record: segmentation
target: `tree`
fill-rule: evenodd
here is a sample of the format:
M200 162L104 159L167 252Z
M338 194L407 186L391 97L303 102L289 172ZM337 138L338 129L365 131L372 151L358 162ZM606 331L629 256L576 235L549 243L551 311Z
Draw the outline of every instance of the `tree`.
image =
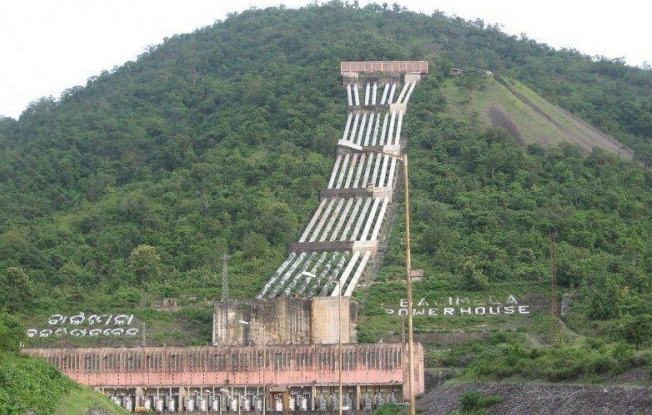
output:
M11 313L21 310L27 309L32 303L34 299L34 295L30 278L22 268L14 267L9 267L4 273L0 274L0 306Z
M627 342L634 345L637 349L645 344L649 344L652 338L652 315L647 314L638 315L628 318L622 326L621 331L624 338Z
M652 143L648 142L643 144L638 147L634 156L635 160L641 163L647 168L652 167Z
M244 253L247 258L261 258L265 256L265 254L269 248L269 243L266 238L262 235L258 233L254 232L248 232L243 238L242 245L242 249Z
M488 283L488 279L481 268L477 268L475 262L471 259L464 262L462 273L464 285L465 288L471 290L481 290L487 287Z
M132 251L129 258L129 268L138 283L142 283L148 281L158 280L161 275L161 259L154 247L147 245L140 245L135 248Z
M14 352L18 351L20 342L24 335L24 331L18 321L11 316L5 313L0 313L0 351Z

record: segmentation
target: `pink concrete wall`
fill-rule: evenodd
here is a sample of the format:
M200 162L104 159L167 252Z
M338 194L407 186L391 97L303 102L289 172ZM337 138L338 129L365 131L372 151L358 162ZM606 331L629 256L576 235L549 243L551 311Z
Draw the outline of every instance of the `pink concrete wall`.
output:
M350 73L370 72L393 73L428 73L428 61L355 61L351 62L341 62L341 74Z
M76 381L91 386L116 387L152 387L231 386L269 385L288 386L337 384L339 380L338 363L338 345L315 345L253 346L172 348L147 347L143 348L97 349L84 348L76 349L24 349L29 356L44 358ZM407 355L405 344L346 344L342 346L342 382L347 385L400 384L407 385L408 375ZM424 392L423 350L420 344L415 344L415 393Z

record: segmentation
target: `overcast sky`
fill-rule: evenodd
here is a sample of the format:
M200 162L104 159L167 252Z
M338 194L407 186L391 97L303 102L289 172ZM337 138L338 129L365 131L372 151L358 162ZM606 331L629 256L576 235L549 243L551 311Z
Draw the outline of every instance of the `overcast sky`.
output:
M225 18L228 12L239 12L252 7L261 8L283 4L289 8L301 7L316 0L82 0L4 0L0 5L0 115L17 118L30 102L45 96L59 97L62 91L77 85L84 85L89 77L134 59L149 46L161 43L164 37L190 32ZM524 32L529 38L556 48L572 48L592 56L599 55L611 58L624 58L628 64L641 66L644 62L652 63L652 2L641 0L600 1L568 0L414 0L388 1L389 5L395 2L411 10L431 14L435 9L470 20L480 18L490 24L498 23L506 33L519 35ZM360 0L359 5L385 2Z

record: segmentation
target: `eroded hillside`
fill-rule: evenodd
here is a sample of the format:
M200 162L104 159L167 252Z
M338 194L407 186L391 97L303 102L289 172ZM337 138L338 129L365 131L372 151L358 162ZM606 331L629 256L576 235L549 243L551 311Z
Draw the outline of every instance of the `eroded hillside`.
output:
M450 114L456 117L475 120L487 126L503 128L518 142L524 145L536 143L549 148L563 143L569 143L577 146L587 155L595 147L631 160L633 152L613 137L606 134L564 109L549 102L518 81L504 78L496 78L489 74L470 73L457 75L448 81L445 88L447 94Z

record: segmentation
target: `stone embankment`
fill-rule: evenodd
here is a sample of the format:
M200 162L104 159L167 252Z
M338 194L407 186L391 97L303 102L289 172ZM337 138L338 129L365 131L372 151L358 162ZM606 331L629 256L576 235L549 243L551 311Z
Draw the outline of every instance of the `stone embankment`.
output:
M487 414L515 415L652 415L652 388L641 386L595 386L539 384L459 384L457 385L443 385L433 388L417 401L417 405L423 415L446 415L460 409L460 398L467 390L477 390L486 395L501 395L503 402L492 406L487 410Z

